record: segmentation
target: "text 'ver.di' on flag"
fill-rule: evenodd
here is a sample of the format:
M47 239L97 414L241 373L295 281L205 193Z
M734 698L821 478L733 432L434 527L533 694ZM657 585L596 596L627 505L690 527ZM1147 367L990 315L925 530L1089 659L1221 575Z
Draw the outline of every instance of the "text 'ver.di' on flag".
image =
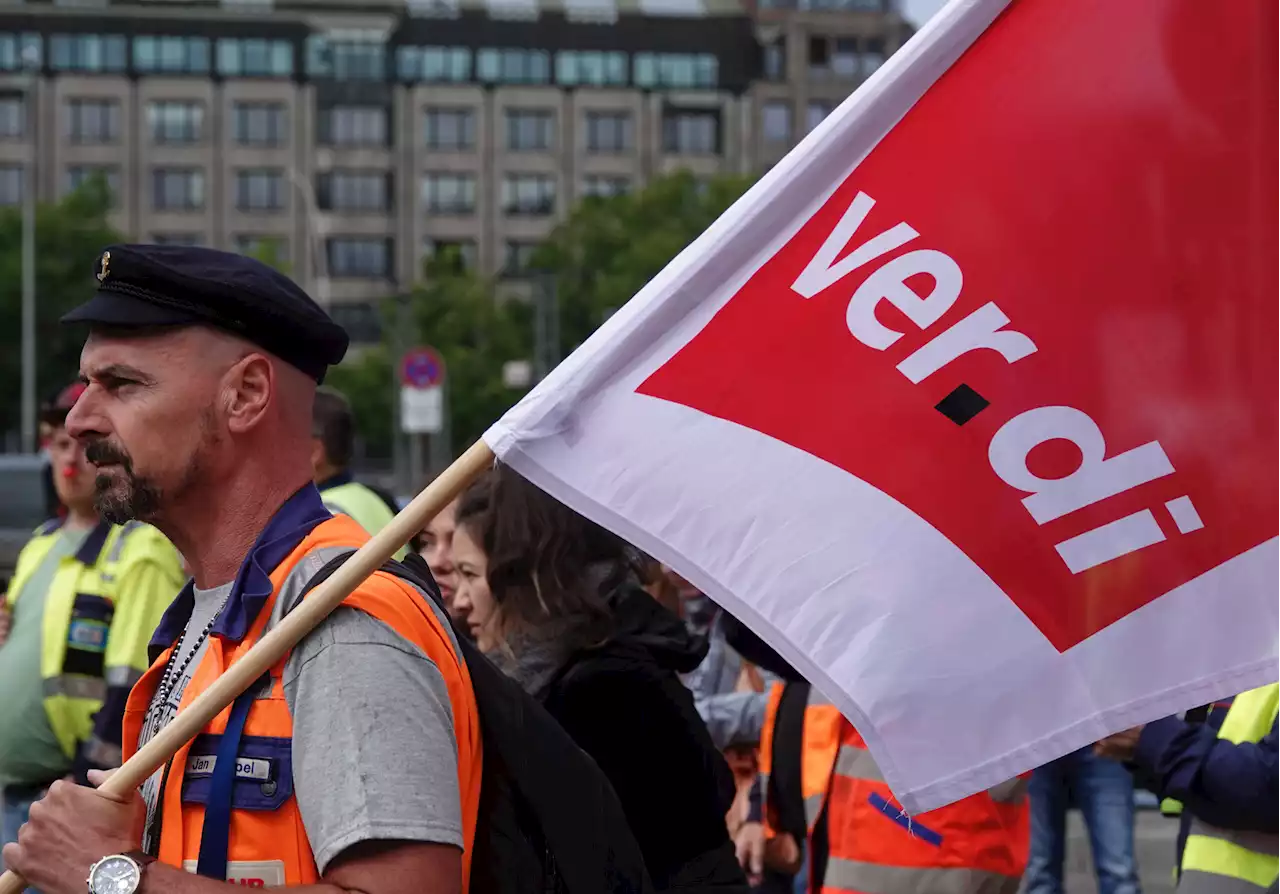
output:
M967 0L949 6L485 436L498 456L552 494L677 568L774 646L854 721L906 809L919 812L983 789L1117 730L1277 679L1277 238L1276 3L1264 0L1205 5L1197 0Z

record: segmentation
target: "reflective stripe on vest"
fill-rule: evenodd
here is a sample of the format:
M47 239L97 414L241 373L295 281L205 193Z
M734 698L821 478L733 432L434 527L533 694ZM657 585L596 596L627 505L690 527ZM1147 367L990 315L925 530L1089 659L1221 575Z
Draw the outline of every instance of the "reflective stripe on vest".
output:
M955 803L914 817L908 816L896 802L870 752L852 725L846 723L830 781L827 808L828 859L820 890L824 894L895 894L909 892L975 894L1012 894L1017 891L1029 851L1030 819L1024 776Z
M101 709L109 687L128 688L140 675L146 664L146 638L182 582L177 552L155 529L137 522L118 527L103 522L91 530L76 553L62 558L51 580L45 598L41 630L41 670L43 701L49 725L66 757L73 758L80 743L90 742L96 715ZM49 553L60 534L60 525L43 526L21 552L5 601L16 605L29 579ZM153 575L151 592L118 593L122 562L142 558L173 575L166 581L164 574ZM95 748L94 753L109 758L115 751Z
M828 861L823 890L827 892L856 892L860 894L902 894L920 892L930 894L1013 894L1019 889L1020 879L974 869L899 867L882 864L831 857Z
M1214 827L1193 817L1184 852L1178 894L1260 894L1275 884L1280 868L1277 852L1278 834L1234 831ZM1274 684L1237 695L1219 731L1219 738L1235 743L1260 741L1275 723L1280 702L1280 685Z
M287 656L237 704L244 709L243 729L236 748L231 737L224 738L233 709L226 709L173 757L161 793L158 857L169 866L204 869L212 865L224 865L226 878L256 887L258 882L295 886L317 883L318 873L294 793L292 766L292 719L284 695L282 677ZM463 871L465 891L478 808L481 765L478 715L466 667L454 648L452 634L425 598L394 577L379 572L367 580L344 603L382 621L429 656L444 679L451 703L457 754L464 840ZM240 643L213 636L180 699L183 709L267 632L329 558L363 544L369 538L350 517L338 515L318 525L270 574L272 593ZM165 649L131 693L123 722L126 757L136 751L143 720L171 649ZM227 806L225 785L230 791L229 812L222 814L224 826L211 827L221 813L212 804ZM201 852L206 835L213 838Z

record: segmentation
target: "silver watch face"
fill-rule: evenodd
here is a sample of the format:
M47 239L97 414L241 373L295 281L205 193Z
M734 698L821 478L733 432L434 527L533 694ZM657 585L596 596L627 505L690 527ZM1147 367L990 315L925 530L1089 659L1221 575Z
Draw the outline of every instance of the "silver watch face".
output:
M93 866L88 881L90 894L133 894L140 883L140 868L131 858L121 855L105 857Z

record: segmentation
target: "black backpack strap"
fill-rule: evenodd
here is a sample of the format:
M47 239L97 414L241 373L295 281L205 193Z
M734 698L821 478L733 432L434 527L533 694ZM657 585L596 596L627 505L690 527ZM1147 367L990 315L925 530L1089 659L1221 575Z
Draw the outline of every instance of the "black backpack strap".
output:
M436 605L448 615L447 610L438 587L424 559L416 553L411 552L402 560L388 560L378 570L405 580L427 593ZM285 608L284 615L298 606L306 595L330 577L354 554L356 550L350 550L336 555L316 572L303 588L293 604Z
M769 801L775 805L780 829L792 835L798 843L804 843L808 833L802 783L803 737L805 715L810 689L808 682L790 682L785 684L779 703L775 719L771 744L772 756L772 767L769 779Z

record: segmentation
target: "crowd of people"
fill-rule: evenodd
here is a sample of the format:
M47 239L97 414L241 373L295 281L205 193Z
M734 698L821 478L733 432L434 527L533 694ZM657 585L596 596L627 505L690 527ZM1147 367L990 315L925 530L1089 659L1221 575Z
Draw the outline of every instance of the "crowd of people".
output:
M44 894L89 890L92 894L206 891L208 881L377 893L481 890L974 894L1063 891L1064 813L1073 804L1086 815L1101 894L1139 892L1133 840L1135 778L1183 819L1178 861L1181 892L1276 890L1276 686L1134 730L945 807L909 818L895 800L856 727L776 652L681 576L498 464L474 481L399 554L400 564L375 575L131 798L108 798L94 787L155 734L396 511L389 497L354 480L350 466L356 434L348 401L317 383L345 349L345 335L287 278L243 257L188 247L114 246L96 297L70 318L91 325L79 382L53 397L41 418L57 507L23 552L0 611L0 777L5 861ZM512 834L536 840L526 874ZM587 804L587 815L555 817L556 808ZM552 766L559 795L538 795Z

